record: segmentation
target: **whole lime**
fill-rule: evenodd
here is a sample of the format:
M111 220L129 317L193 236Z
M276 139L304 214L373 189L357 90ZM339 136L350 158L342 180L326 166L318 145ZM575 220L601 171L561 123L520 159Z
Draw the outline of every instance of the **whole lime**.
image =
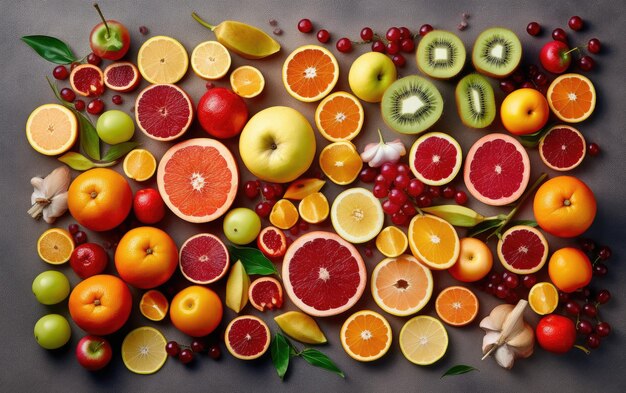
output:
M71 328L66 318L58 314L49 314L40 318L35 325L34 330L34 335L36 340L40 346L46 349L56 349L61 347L67 343L71 336Z
M70 294L70 283L66 276L61 272L53 270L41 272L33 281L32 286L33 292L39 302L45 305L51 305L56 304L64 300Z
M253 210L246 208L237 208L230 211L225 217L223 223L223 229L228 240L235 244L242 245L250 243L256 239L261 229L261 221L259 216Z
M132 138L135 130L135 125L132 118L124 112L119 110L110 110L103 113L99 118L96 125L96 130L99 137L106 143L113 145L128 141Z

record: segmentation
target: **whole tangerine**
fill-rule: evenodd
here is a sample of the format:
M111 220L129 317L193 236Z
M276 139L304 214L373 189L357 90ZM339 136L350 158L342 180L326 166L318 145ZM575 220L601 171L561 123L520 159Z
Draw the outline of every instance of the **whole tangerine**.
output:
M556 287L563 292L570 293L575 291L588 285L592 278L592 265L586 254L581 250L571 247L566 247L560 249L553 253L548 263L548 272L551 280Z
M202 286L192 285L182 290L177 294L173 298L170 305L170 318L175 327L184 333L193 337L200 337L208 335L215 330L221 321L223 313L223 308L222 303L218 295L210 289Z

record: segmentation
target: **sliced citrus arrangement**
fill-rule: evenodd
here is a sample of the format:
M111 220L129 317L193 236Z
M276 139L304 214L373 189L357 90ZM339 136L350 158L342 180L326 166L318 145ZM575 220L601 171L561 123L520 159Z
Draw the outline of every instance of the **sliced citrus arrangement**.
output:
M58 104L45 104L33 110L28 119L26 125L26 135L29 143L33 149L42 154L50 156L61 154L69 150L74 144L78 135L78 125L76 117L70 109Z
M353 139L360 133L364 120L364 110L359 100L351 94L341 91L329 95L321 101L316 110L315 115L315 122L319 131L323 137L332 142L343 141L341 140L349 141Z
M414 256L420 261L432 269L439 270L448 269L456 263L460 252L460 241L455 229L450 223L438 217L427 214L422 215L417 215L411 220L408 231L409 246Z
M340 236L351 243L358 244L367 242L373 239L378 235L382 228L384 223L384 214L380 202L370 191L363 188L351 188L340 193L335 199L331 208L331 219L333 227Z
M253 98L259 95L263 90L265 86L265 80L261 71L254 67L246 65L237 68L230 74L230 83L233 90L239 96L246 98Z
M165 350L166 340L162 333L151 327L145 326L134 329L126 335L122 343L121 349L122 359L125 366L131 371L138 374L152 374L161 369L167 359L167 354Z
M555 286L548 282L541 282L534 285L531 289L528 295L528 299L531 309L540 315L544 315L549 314L555 311L559 302L559 297L558 292Z
M71 235L67 230L60 228L52 228L45 231L39 238L37 242L37 251L41 259L50 264L57 265L62 264L68 261L75 247L73 239Z
M169 302L163 293L157 290L149 290L142 295L139 306L141 314L148 319L154 321L160 321L164 319L168 312L169 306Z
M124 172L128 178L138 181L145 181L151 178L154 174L157 167L157 163L155 157L150 151L143 149L135 149L127 154L123 162L123 168Z
M375 243L378 250L387 257L396 257L402 255L406 250L408 246L408 239L402 230L395 226L388 226L381 231L376 238L376 242Z
M462 154L461 147L455 139L447 134L439 132L432 132L419 137L413 144L409 154L409 164L414 175L425 184L432 185L441 185L446 184L453 180L460 170L462 161Z
M391 327L386 319L380 314L370 310L363 310L355 313L349 317L342 326L340 333L341 344L348 355L357 361L367 362L376 360L386 354L390 347L392 342L392 332Z
M479 308L479 301L475 294L470 290L461 286L451 286L440 292L435 301L435 308L438 316L446 323L452 326L464 326L472 322L478 314Z
M377 265L372 273L371 284L372 296L379 307L390 314L398 316L406 316L411 315L419 311L427 304L431 297L433 289L433 279L431 271L426 267L418 262L415 257L408 255L402 255L396 258L386 258Z
M363 162L355 146L350 141L334 142L326 146L321 152L319 158L319 164L321 169L328 178L336 184L341 185L346 185L351 183L356 180L363 166Z
M421 365L429 365L434 363L443 357L447 349L449 340L447 332L443 324L435 318L429 316L421 315L413 318L406 322L401 331L399 337L399 342L401 350L405 357L414 364Z
M288 229L294 226L298 222L299 216L298 210L292 202L286 199L281 199L274 204L270 213L269 218L271 224L281 229Z
M530 274L539 271L544 265L547 260L548 254L548 243L544 236L540 231L533 227L525 225L518 225L510 228L504 233L498 242L497 249L498 256L503 266L508 270L517 274Z
M225 275L230 265L230 259L228 250L224 244L217 236L207 233L201 233L191 237L184 242L180 249L179 256L179 267L183 276L193 283L200 284L209 284L217 281Z
M270 332L266 323L256 316L248 315L237 317L230 322L226 328L224 341L228 350L234 357L244 360L250 360L258 358L266 352L270 344Z
M575 123L580 122L588 118L594 112L596 101L596 93L595 88L591 81L586 77L582 75L573 73L558 76L551 84L548 89L546 96L550 107L553 113L561 120L571 123Z
M550 168L559 171L567 171L576 168L583 161L586 151L586 142L581 132L570 126L564 125L558 125L551 128L540 140L538 148L541 160Z
M287 91L290 95L298 100L305 102L312 102L320 100L330 93L337 82L339 75L339 67L336 58L330 51L323 47L316 45L306 45L298 48L291 53L287 58L282 69L282 77L283 83Z
M160 141L171 141L183 135L191 125L194 115L194 106L189 96L184 90L177 86L170 84L163 84L161 85L151 85L142 90L137 97L135 104L135 117L137 125L142 132L152 139Z
M231 57L227 49L220 43L216 41L206 41L197 45L192 52L191 59L191 65L195 74L204 79L209 80L216 80L221 78L226 75L231 65Z
M315 192L308 195L301 200L298 206L298 211L301 218L305 221L312 224L317 224L323 222L328 217L330 208L328 200L323 193Z
M177 82L182 79L188 69L189 61L188 55L186 50L180 42L173 38L165 36L156 36L147 40L140 48L137 56L137 65L141 74L144 79L153 84L172 84Z

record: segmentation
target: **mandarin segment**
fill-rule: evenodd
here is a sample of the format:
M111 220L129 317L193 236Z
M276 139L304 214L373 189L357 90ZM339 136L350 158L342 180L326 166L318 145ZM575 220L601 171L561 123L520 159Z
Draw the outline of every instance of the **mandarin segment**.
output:
M328 217L330 209L328 200L321 192L315 192L308 195L300 201L298 208L299 216L305 221L312 224L317 224L323 222Z

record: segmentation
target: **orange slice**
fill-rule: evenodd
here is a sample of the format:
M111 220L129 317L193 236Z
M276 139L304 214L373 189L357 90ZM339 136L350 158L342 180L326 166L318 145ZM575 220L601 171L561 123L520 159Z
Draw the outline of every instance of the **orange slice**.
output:
M166 297L160 291L156 290L149 290L143 294L139 304L141 313L142 315L150 320L155 321L160 321L164 319L167 314L169 307L169 303Z
M39 153L50 156L61 154L70 149L74 144L77 138L78 132L78 126L76 117L70 109L58 104L45 104L35 109L30 115L26 124L26 134L29 144Z
M189 61L188 55L185 48L180 42L173 38L165 36L156 36L149 39L143 44L139 50L137 60L137 65L141 74L144 79L153 84L173 84L182 79L188 69Z
M317 45L306 45L298 48L290 54L283 65L282 74L283 83L288 93L298 100L305 102L314 102L323 98L331 92L337 82L339 75L339 67L336 59L332 53L327 49Z
M415 257L430 268L436 270L441 270L448 269L456 263L460 252L460 243L457 232L452 225L446 221L438 217L427 214L422 215L416 215L410 222L408 233L409 245L412 252Z
M356 360L366 362L373 361L385 355L391 346L392 338L392 332L391 327L388 322L382 315L370 310L362 310L350 316L344 323L341 329L340 335L341 343L344 349L349 356Z
M594 86L590 80L586 77L578 74L571 73L559 76L552 82L548 89L547 97L550 108L557 117L562 120L571 123L575 123L580 122L588 118L594 110L596 102L596 94Z
M281 199L274 205L271 211L269 218L270 222L275 226L281 229L285 230L290 228L296 224L298 220L299 216L298 211L295 206L292 202L286 199Z
M157 166L156 160L152 153L144 149L135 149L128 153L123 162L123 168L124 172L128 178L138 181L145 181L151 178L155 173Z
M315 113L315 121L318 129L323 137L332 142L344 140L350 141L357 136L361 130L364 120L364 110L359 100L352 95L346 92L340 91L329 95L320 102Z
M238 68L233 71L230 76L230 83L232 88L235 93L244 98L252 98L258 96L263 91L265 84L265 80L262 73L257 68L245 65Z
M478 313L479 305L478 299L472 291L464 287L458 286L452 286L443 290L438 296L435 303L435 308L438 316L446 323L452 326L464 326L472 322L476 317Z
M37 242L37 251L42 260L50 264L57 265L62 264L68 261L74 249L74 242L72 236L67 230L59 228L52 228L45 231L39 238Z
M315 192L304 197L299 203L298 210L300 217L305 221L312 224L317 224L323 222L328 216L330 208L329 207L329 203L326 197L321 192Z
M557 308L559 301L558 291L554 285L548 282L541 282L534 285L529 292L528 299L531 309L540 315L544 315L552 313Z
M341 185L346 185L352 183L358 176L363 166L363 162L355 146L350 141L342 141L329 144L321 151L319 158L320 167L327 177L336 184Z
M376 239L376 247L381 253L387 257L397 257L404 253L408 246L408 240L404 232L397 227L393 226L388 226L380 232Z
M231 57L227 49L220 43L216 41L206 41L197 45L194 49L191 56L191 65L194 72L200 77L207 80L216 80L222 78L228 71L231 65Z

